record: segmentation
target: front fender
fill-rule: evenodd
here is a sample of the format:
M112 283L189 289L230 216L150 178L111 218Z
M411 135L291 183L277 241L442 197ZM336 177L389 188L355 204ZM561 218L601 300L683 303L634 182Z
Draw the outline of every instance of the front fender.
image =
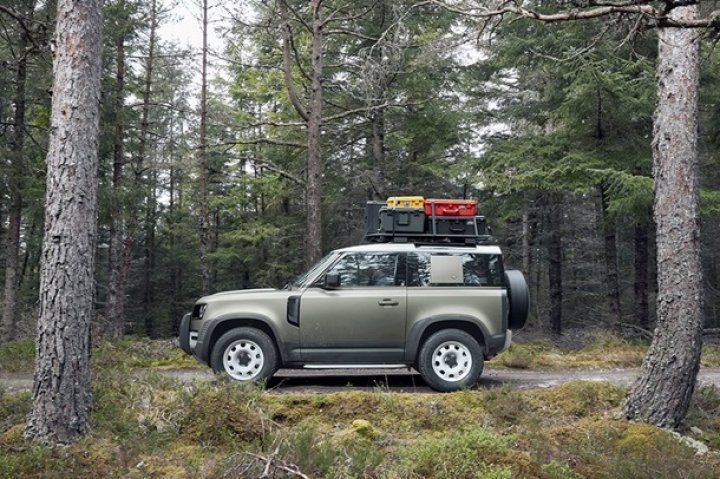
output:
M276 327L270 319L262 315L254 314L233 314L222 315L212 319L204 321L199 333L197 343L194 350L195 357L204 363L210 365L210 357L211 347L220 336L229 330L242 325L243 322L255 323L257 325L259 323L270 331L277 346L282 359L284 362L286 352L280 341L281 337Z

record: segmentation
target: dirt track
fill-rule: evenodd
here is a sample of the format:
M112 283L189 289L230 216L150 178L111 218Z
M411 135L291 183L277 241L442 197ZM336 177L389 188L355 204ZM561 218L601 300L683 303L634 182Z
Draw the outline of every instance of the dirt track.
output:
M277 372L267 387L271 393L282 394L304 392L329 392L351 390L374 390L379 389L398 392L413 392L426 393L433 392L424 382L417 372L404 370L353 370L349 369L326 371L284 369ZM499 387L505 385L519 389L541 388L550 387L574 380L605 381L620 385L628 385L639 375L639 369L574 369L552 370L518 370L486 368L478 384L479 388ZM190 369L186 370L156 370L161 374L183 382L202 381L215 381L216 377L207 369ZM7 391L30 391L32 387L32 374L0 374L0 389ZM706 368L701 371L698 379L703 385L711 384L720 387L720 368ZM139 369L135 374L140 377L147 372Z

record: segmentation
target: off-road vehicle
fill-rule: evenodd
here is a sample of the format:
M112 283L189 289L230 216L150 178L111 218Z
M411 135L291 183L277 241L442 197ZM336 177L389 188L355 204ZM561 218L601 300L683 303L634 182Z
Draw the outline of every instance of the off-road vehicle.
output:
M457 244L435 234L433 241L422 235L417 237L392 235L381 236L386 243L365 244L332 251L304 274L280 290L262 289L223 292L201 298L181 321L179 339L182 349L220 373L242 382L265 381L280 368L416 368L431 388L441 391L451 391L474 385L482 371L484 361L509 347L513 330L523 327L528 314L529 296L525 279L520 271L504 271L502 253L498 246L462 241Z

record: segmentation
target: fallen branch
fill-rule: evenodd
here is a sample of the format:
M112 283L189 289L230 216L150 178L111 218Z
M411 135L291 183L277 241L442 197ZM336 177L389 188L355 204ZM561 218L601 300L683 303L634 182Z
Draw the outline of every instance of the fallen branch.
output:
M310 477L301 472L296 465L287 463L275 457L278 452L277 448L271 455L267 456L249 452L242 453L265 463L265 467L263 473L258 477L263 478L267 478L271 477L270 473L272 468L278 469L295 476L305 479L310 479Z
M619 323L617 324L621 327L625 327L633 330L639 333L643 336L649 338L647 339L651 339L653 338L653 334L652 332L641 327L633 324L627 323Z

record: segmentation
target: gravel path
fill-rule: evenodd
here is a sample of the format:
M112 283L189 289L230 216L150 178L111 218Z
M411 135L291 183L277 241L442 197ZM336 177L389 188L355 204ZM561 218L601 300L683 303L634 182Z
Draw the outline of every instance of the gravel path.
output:
M399 392L413 392L428 393L433 392L415 371L391 369L385 370L356 370L350 369L322 371L282 369L277 372L268 385L270 393L283 394L304 392L317 393L353 390L373 390L380 389ZM639 368L619 369L573 369L551 370L519 370L486 368L479 382L479 387L497 387L505 385L519 389L544 388L550 387L574 380L605 381L615 384L627 386L639 375ZM161 374L183 382L204 381L216 381L216 376L208 369L186 369L182 370L155 370ZM32 374L0 374L0 390L13 392L28 391L32 390ZM706 368L701 370L698 379L702 385L714 385L720 388L720 368ZM141 377L147 370L137 370L135 374Z

